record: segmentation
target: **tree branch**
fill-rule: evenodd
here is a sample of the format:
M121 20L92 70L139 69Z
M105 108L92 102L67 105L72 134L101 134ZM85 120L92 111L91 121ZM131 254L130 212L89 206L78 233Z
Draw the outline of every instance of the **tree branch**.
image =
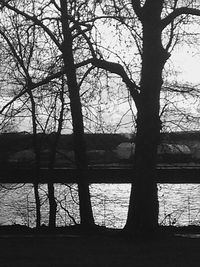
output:
M184 15L191 15L200 16L200 10L198 9L185 7L181 7L176 9L172 12L166 17L163 20L162 18L161 25L162 29L163 29L168 25L173 22L173 20L177 18L178 16L186 14Z
M27 70L24 65L23 59L19 57L19 56L13 45L9 39L6 35L3 29L2 31L0 27L0 34L4 39L7 43L10 49L12 54L13 54L13 56L17 61L20 65L24 72L27 77L28 79L29 77L29 75Z
M139 19L141 20L142 16L142 9L141 5L140 0L132 0L132 6L134 11Z
M26 19L31 21L42 28L49 36L53 41L59 49L60 51L61 49L61 45L58 40L50 29L43 24L36 16L32 16L28 14L27 13L22 11L15 7L10 5L9 3L4 0L0 0L0 5L1 3L2 7L6 7L11 10L21 15L26 18Z
M40 81L36 83L31 83L30 87L23 90L10 100L7 104L2 107L4 108L1 108L0 113L1 115L4 111L4 110L18 99L25 94L29 92L27 91L33 90L38 87L43 85L46 84L54 79L58 78L65 73L64 69L60 71L59 71L56 73L48 76L41 81Z
M134 81L131 81L126 72L121 64L107 61L105 60L94 58L89 61L87 61L87 63L91 63L94 66L116 74L120 76L126 85L129 90L130 93L135 103L137 109L139 105L139 88Z

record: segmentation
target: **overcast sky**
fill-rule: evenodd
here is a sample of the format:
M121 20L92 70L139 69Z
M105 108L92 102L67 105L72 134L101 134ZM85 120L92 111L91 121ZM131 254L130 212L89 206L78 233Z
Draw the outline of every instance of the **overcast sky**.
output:
M178 50L173 53L170 59L174 66L177 71L180 72L178 76L177 77L180 82L182 81L185 82L197 84L200 84L200 52L199 55L197 49L192 49L184 48Z

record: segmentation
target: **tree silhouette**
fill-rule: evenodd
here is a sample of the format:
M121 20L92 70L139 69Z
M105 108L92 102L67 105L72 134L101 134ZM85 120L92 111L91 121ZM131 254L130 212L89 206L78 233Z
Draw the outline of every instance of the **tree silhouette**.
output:
M132 80L123 65L115 62L111 62L98 57L96 51L90 46L92 52L93 58L86 60L85 65L90 63L95 66L116 74L120 76L127 87L135 103L137 110L137 116L136 123L137 131L136 135L135 160L134 164L136 175L132 186L128 216L125 231L132 234L143 234L155 231L158 227L158 216L159 208L157 194L157 186L155 180L156 175L157 149L160 137L160 132L162 125L160 118L160 95L163 84L163 71L165 64L170 56L170 50L176 43L176 37L175 30L185 23L188 23L188 18L192 15L200 16L200 6L196 1L192 2L188 1L162 1L149 0L143 1L136 0L129 3L122 3L119 1L111 1L108 3L101 3L101 6L104 11L102 18L114 19L127 27L134 38L141 57L141 67L139 84ZM165 34L165 38L163 41L163 34Z
M80 210L81 224L85 227L93 226L94 222L89 193L89 186L86 180L87 177L83 177L82 170L87 168L87 161L84 137L84 130L82 110L79 91L79 85L77 81L75 64L74 61L74 48L72 45L75 39L81 38L82 32L81 26L85 26L84 21L79 26L70 14L73 13L72 6L73 8L73 3L69 3L69 5L64 1L60 1L60 6L54 1L48 1L38 8L37 1L28 6L29 12L26 11L26 2L21 2L16 5L12 5L9 1L1 1L2 11L7 10L14 13L18 19L26 21L27 20L30 24L30 28L37 26L36 28L39 29L39 37L43 32L44 36L44 42L47 46L49 50L55 51L56 57L54 58L55 62L50 65L48 71L48 75L39 82L34 82L30 80L27 86L2 108L1 113L5 111L13 102L27 93L31 96L34 89L46 84L52 80L60 77L64 74L66 74L68 87L71 111L74 141L75 160L75 164L78 171L78 182L79 192ZM56 24L52 24L52 20L45 16L45 14L52 11L55 14L59 14L59 19L55 19ZM63 64L61 68L57 70L58 61L61 57L63 60ZM53 200L52 205L55 215L55 203ZM6 38L6 34L4 34L4 28L2 32L3 37ZM49 192L53 192L52 182L51 191L49 186ZM59 133L61 130L61 126L59 126ZM37 17L37 12L41 13ZM53 155L52 157L51 164L53 161ZM75 34L71 34L74 30ZM62 122L62 117L59 121ZM22 62L18 60L20 64ZM81 8L81 3L79 3ZM74 25L69 25L69 23Z

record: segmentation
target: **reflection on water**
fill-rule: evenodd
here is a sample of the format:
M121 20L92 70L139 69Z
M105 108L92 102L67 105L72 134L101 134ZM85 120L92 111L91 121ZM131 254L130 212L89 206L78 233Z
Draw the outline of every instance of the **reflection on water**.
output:
M191 224L196 225L200 225L200 185L192 184L184 184L180 185L168 184L158 184L158 191L160 207L159 223L163 225L186 225ZM93 211L96 223L100 225L104 225L108 227L117 228L122 228L126 222L131 184L92 184L90 188ZM31 227L35 226L35 205L32 184L28 184L24 185L2 185L0 189L0 225L11 224L23 224ZM77 187L75 184L65 185L56 184L57 216L57 225L60 226L70 225L75 223L79 223L79 213ZM42 217L42 224L48 224L48 197L46 185L40 185L40 194Z
M125 224L127 215L129 199L131 186L130 184L93 184L90 188L92 199L93 212L96 223L102 225L113 228L123 228L124 224Z
M174 225L178 226L183 225L200 225L200 185L194 184L161 184L157 186L159 188L160 214L159 218L160 224L167 225Z

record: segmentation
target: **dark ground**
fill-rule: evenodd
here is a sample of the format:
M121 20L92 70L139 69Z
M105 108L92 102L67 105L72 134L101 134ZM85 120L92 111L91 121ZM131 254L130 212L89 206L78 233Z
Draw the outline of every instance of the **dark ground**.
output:
M121 266L125 267L146 266L156 266L163 267L167 266L171 267L175 266L180 267L200 266L200 236L196 231L177 231L180 235L168 234L158 238L152 239L144 239L142 240L126 238L112 233L106 234L94 234L80 235L73 232L66 234L62 233L50 234L43 233L37 234L10 233L6 234L5 232L0 234L0 267L12 267L16 266L25 267L46 267L75 266L89 266L101 267ZM192 232L192 236L187 234ZM186 233L186 236L181 234Z

